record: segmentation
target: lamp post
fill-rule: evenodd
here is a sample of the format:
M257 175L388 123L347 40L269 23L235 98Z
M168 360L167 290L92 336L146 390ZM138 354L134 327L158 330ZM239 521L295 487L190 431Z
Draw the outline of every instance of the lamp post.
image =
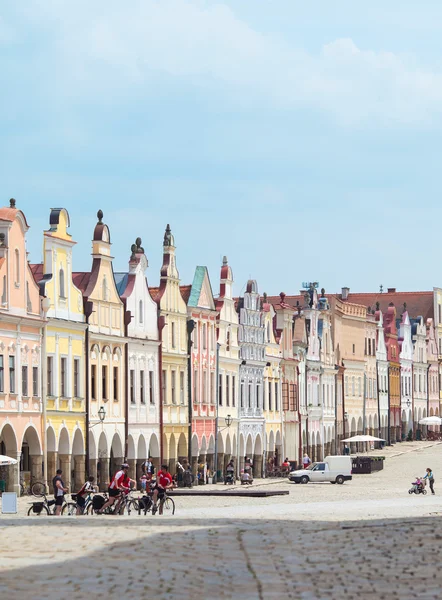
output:
M106 412L104 406L101 406L99 410L98 411L98 416L99 420L98 422L94 424L89 426L89 430L97 425L102 424L104 421L106 416Z
M43 465L44 475L43 479L45 491L46 494L48 490L47 482L48 480L47 470L48 472L47 449L47 420L46 411L47 397L46 399L47 391L47 351L46 347L47 333L47 316L51 303L50 299L48 297L44 297L41 304L44 318L41 349L41 370L42 368L41 383L42 388L41 391L42 404L43 422Z

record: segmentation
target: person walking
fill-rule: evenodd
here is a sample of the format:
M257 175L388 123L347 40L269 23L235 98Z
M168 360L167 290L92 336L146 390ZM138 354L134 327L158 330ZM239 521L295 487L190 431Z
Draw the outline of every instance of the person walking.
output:
M434 486L434 478L433 473L431 468L427 468L426 470L426 474L424 477L424 479L428 479L429 484L432 495L435 495Z
M55 515L60 517L61 513L65 494L68 490L64 485L62 478L62 470L58 469L56 472L56 476L52 480L55 503Z
M306 452L302 460L304 470L305 469L311 464L311 461L307 453Z
M343 452L345 456L349 456L350 454L350 449L346 443L344 446L344 448Z

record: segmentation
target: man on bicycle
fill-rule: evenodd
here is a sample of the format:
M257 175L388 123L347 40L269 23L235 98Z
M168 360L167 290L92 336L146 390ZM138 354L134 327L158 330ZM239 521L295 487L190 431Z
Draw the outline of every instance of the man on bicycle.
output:
M76 495L77 510L76 514L79 515L83 514L84 509L86 502L85 498L89 493L97 491L94 485L94 477L90 476L86 482L83 485L79 491Z
M120 498L121 494L130 490L130 480L128 476L129 465L127 463L123 463L119 471L113 477L108 489L109 499L98 512L98 514L102 514L104 510L113 505L118 498Z
M159 514L162 514L163 502L165 495L167 489L172 489L174 486L172 475L168 471L168 465L162 465L161 469L162 470L158 471L155 485L152 498L153 500L152 512L153 516L157 511L157 507L158 497L160 500L160 509Z

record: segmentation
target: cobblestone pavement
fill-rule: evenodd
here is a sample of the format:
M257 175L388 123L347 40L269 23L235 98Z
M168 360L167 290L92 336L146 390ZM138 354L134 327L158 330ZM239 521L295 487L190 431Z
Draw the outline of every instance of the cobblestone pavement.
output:
M301 486L284 482L273 484L277 489L290 489L290 496L261 499L237 498L230 492L227 498L177 498L177 511L175 517L118 517L42 518L22 517L26 506L22 501L19 516L0 516L0 538L3 542L0 563L0 593L9 600L32 598L36 600L71 596L78 600L85 598L142 598L223 599L232 598L253 599L282 598L305 599L438 598L442 589L440 520L442 509L439 497L408 495L407 490L412 479L429 465L434 469L437 489L438 473L442 471L442 445L415 448L402 444L403 453L389 459L383 472L360 477L341 487L324 484Z

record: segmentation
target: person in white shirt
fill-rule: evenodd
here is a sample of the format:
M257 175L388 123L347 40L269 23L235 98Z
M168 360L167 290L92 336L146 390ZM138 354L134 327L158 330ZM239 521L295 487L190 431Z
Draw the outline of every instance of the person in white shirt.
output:
M303 467L306 468L311 464L311 461L308 455L309 454L305 454L302 460L303 464Z

